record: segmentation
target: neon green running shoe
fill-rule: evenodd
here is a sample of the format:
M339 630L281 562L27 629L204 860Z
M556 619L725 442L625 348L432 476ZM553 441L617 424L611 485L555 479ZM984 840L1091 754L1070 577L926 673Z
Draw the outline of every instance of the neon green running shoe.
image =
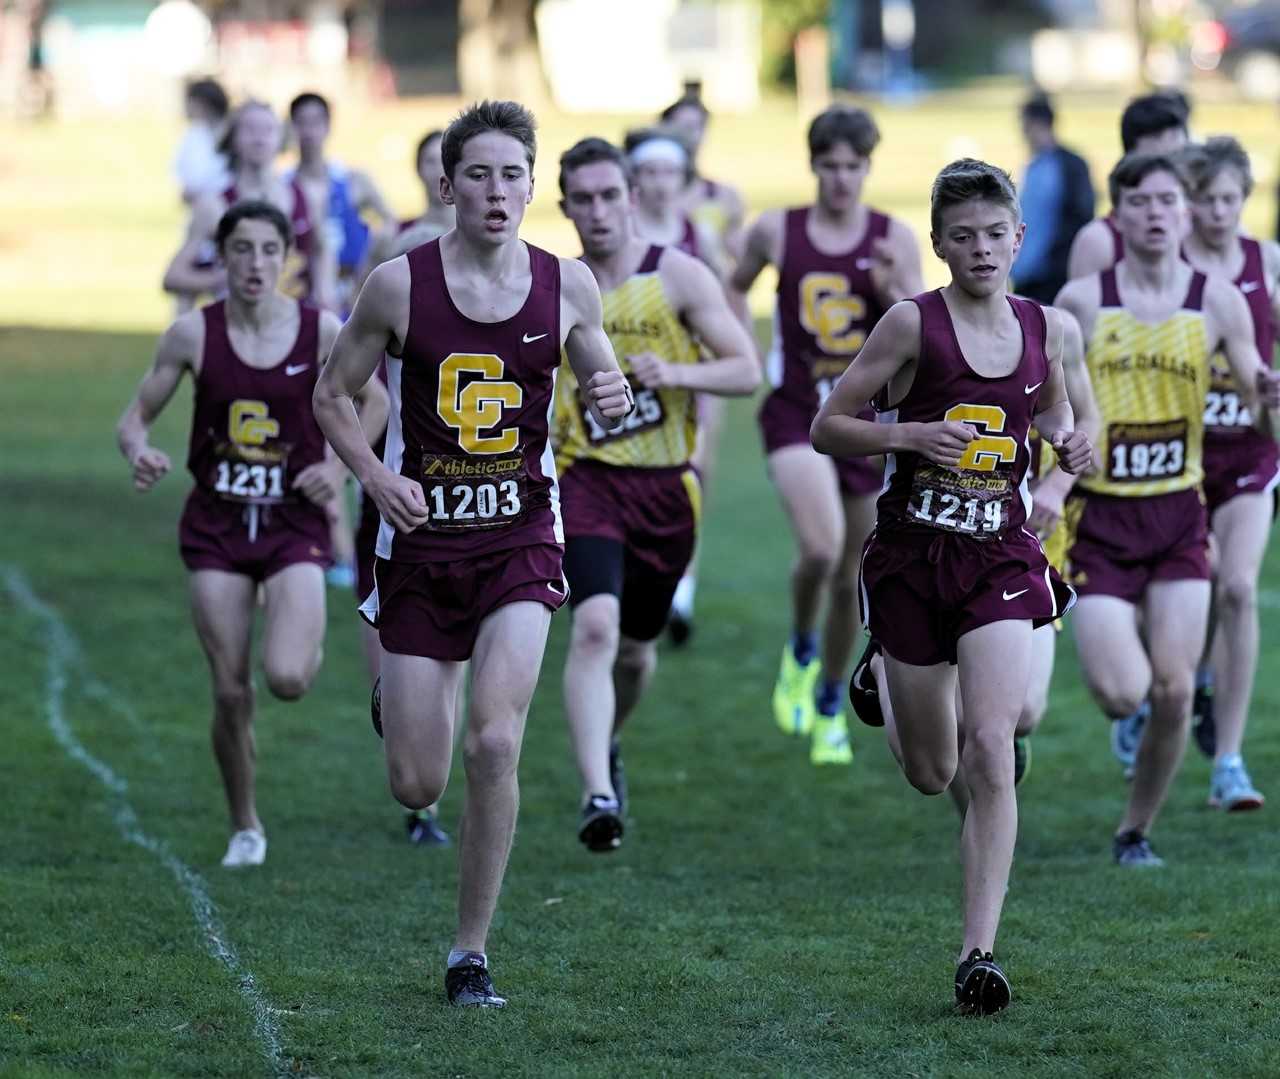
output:
M853 753L845 717L842 712L830 717L816 712L814 719L811 746L811 763L815 765L824 765L828 764L847 765L852 763Z
M820 671L820 664L816 656L802 667L796 660L790 644L784 646L781 665L772 696L772 703L775 720L781 731L788 735L806 736L812 731L816 708L814 699L816 684Z
M1014 759L1014 786L1019 785L1030 770L1032 755L1031 745L1029 736L1015 737L1013 741Z

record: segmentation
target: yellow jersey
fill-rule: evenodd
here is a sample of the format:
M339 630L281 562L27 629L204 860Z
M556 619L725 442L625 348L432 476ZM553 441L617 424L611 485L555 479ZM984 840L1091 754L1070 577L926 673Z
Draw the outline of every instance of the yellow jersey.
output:
M1187 296L1179 310L1159 324L1142 323L1121 305L1114 268L1100 274L1102 298L1086 358L1103 425L1100 440L1101 471L1078 481L1082 491L1124 497L1149 497L1197 487L1203 480L1203 420L1212 352L1202 308L1206 276L1194 271Z
M664 248L651 245L638 270L618 287L603 293L603 324L621 368L630 381L636 408L619 429L610 432L600 427L586 407L572 371L565 364L558 379L553 434L558 467L562 470L578 460L590 460L618 467L656 468L686 465L696 439L696 397L692 391L676 388L648 389L639 384L631 372L628 356L651 351L670 365L698 363L701 351L667 297L657 266Z

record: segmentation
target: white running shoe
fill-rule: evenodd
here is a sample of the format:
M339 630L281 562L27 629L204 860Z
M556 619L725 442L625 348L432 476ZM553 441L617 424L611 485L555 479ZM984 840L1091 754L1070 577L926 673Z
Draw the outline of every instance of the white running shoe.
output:
M262 865L265 860L267 842L264 834L257 830L242 830L234 833L231 838L226 853L221 862L222 867L233 868Z

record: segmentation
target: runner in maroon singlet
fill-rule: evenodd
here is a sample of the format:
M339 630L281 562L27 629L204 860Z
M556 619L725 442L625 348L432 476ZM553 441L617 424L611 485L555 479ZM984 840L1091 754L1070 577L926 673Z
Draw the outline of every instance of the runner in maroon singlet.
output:
M1185 98L1168 92L1158 92L1134 98L1126 107L1121 117L1120 134L1124 153L1172 153L1187 144L1189 116ZM1125 256L1123 238L1111 213L1083 227L1074 238L1068 259L1068 279L1090 276L1111 268Z
M1217 554L1214 611L1217 624L1210 627L1209 661L1198 672L1193 718L1197 745L1215 760L1209 802L1230 811L1259 808L1264 798L1253 786L1240 756L1259 652L1258 578L1274 515L1276 486L1280 479L1280 453L1274 440L1255 429L1249 410L1242 406L1233 376L1221 357L1214 357L1204 419L1204 492ZM1187 150L1181 158L1190 188L1192 230L1183 245L1183 256L1197 269L1233 280L1249 305L1258 352L1266 365L1273 365L1276 339L1276 306L1280 299L1280 245L1240 235L1240 217L1254 185L1249 158L1237 140L1223 136Z
M273 204L244 200L222 216L214 236L226 274L227 298L178 318L161 339L154 364L118 424L119 447L133 469L135 488L146 492L171 468L167 454L149 444L149 430L188 371L196 387L188 464L195 482L180 523L180 552L188 570L195 625L210 664L214 699L213 741L230 808L233 832L223 866L258 865L265 858L266 838L256 809L251 640L258 587L265 596L262 655L267 687L278 699L295 700L306 692L320 664L325 621L323 567L329 562L329 533L324 507L340 484L341 464L328 453L310 406L319 370L337 334L337 319L276 291L290 243L288 219ZM386 396L376 383L360 393L362 419L375 434L386 421Z
M455 207L456 227L442 237L378 267L365 285L316 390L315 413L326 435L377 505L382 519L374 588L361 610L378 625L382 647L381 693L375 692L375 721L383 730L390 785L396 798L411 809L435 803L446 784L452 759L457 689L465 660L471 657L473 691L463 747L467 784L460 848L459 921L444 980L449 1000L457 1005L502 1006L489 975L484 950L515 827L518 793L516 770L528 707L538 676L551 613L567 599L557 481L548 430L556 370L563 346L595 421L607 430L618 427L635 404L603 331L600 294L588 267L525 244L517 233L533 191L534 125L532 114L514 102L485 102L466 109L443 137L444 199ZM383 463L364 444L349 400L387 354L391 414Z
M1086 435L1075 430L1060 360L1063 333L1057 312L1006 294L1007 279L1024 231L1012 182L1002 170L968 158L945 167L933 184L931 221L934 251L947 262L953 278L947 287L892 306L822 407L812 431L817 450L842 457L887 454L885 485L862 563L863 618L884 652L879 672L892 703L888 740L911 783L927 795L943 792L961 766L971 794L961 839L965 879L964 939L955 980L956 1003L964 1010L986 1015L1010 1003L1009 983L991 955L1011 865L1017 824L1012 741L1026 691L1034 628L1061 615L1074 596L1050 568L1035 536L1025 528L1030 506L1027 436L1033 421L1070 472L1090 466L1093 453ZM960 748L955 708L957 675L967 734ZM865 418L865 401L882 402L878 422Z
M324 207L312 207L297 180L287 181L273 166L282 144L283 127L271 107L260 101L248 101L233 113L222 148L229 158L233 181L223 193L202 197L193 207L186 238L164 274L163 287L190 305L201 295L218 295L226 291L225 274L215 255L214 234L224 211L244 199L263 199L279 208L289 219L294 238L279 286L283 294L327 307L335 286L336 256L317 223L324 221Z
M864 205L860 197L879 133L870 115L859 109L836 105L815 118L807 134L811 167L818 181L814 206L763 214L749 229L744 256L732 276L732 287L744 296L767 263L779 268L773 344L766 362L766 376L773 388L758 415L770 474L788 517L799 549L792 573L792 628L773 693L774 719L784 732L811 736L812 762L847 764L853 758L841 701L856 637L856 583L862 545L873 524L875 494L882 484L878 462L832 461L815 454L809 441L810 426L830 389L859 351L881 314L897 300L922 291L919 250L908 226ZM828 607L820 651L817 629L823 603Z

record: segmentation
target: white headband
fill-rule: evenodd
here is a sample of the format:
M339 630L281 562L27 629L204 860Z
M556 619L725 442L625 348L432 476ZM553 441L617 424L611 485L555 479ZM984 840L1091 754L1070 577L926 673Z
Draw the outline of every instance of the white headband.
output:
M630 151L629 160L632 166L637 166L650 163L666 163L681 168L686 168L688 164L688 155L683 146L675 140L664 136L659 136L645 140Z

